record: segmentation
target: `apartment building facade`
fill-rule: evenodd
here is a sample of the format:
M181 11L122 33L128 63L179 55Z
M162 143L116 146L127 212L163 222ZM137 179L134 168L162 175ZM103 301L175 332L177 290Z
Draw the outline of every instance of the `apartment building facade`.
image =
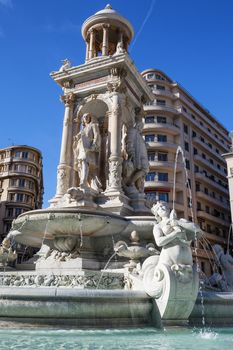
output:
M10 230L12 222L17 216L24 212L31 210L42 208L43 192L42 156L38 149L23 145L18 146L11 146L0 150L0 239L2 240Z
M198 249L198 254L202 269L207 275L211 275L213 257L211 245L218 243L226 247L227 243L230 224L230 211L226 161L221 155L230 151L230 139L227 130L202 106L182 87L161 71L154 69L149 69L141 73L154 93L154 100L149 104L145 105L144 131L143 132L147 146L150 165L150 171L146 177L145 189L148 202L154 202L161 200L168 202L172 209L173 202L179 217L183 217L198 223L205 233L205 236L199 244ZM174 166L177 157L176 173L174 171ZM180 150L177 155L177 149L180 145Z

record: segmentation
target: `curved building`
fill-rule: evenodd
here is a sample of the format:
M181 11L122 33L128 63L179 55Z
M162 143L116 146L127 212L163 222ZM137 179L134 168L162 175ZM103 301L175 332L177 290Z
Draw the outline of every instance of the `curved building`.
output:
M141 73L154 95L154 100L145 106L144 136L147 143L150 171L146 177L145 188L148 201L163 200L169 202L172 208L174 199L178 217L193 218L205 232L205 238L210 242L199 247L198 253L202 266L202 270L209 274L211 269L208 259L210 245L217 243L227 246L229 226L231 222L230 217L229 194L227 180L227 172L226 161L221 155L228 152L231 144L228 132L220 122L214 117L183 88L161 71L156 69L148 69ZM177 164L175 194L173 194L174 180L174 166L178 145L182 148L185 160L179 153Z
M24 145L19 145L17 146L11 146L0 150L0 238L2 239L6 236L10 229L12 221L19 215L24 212L35 209L42 208L43 187L42 162L42 157L41 153L38 149Z

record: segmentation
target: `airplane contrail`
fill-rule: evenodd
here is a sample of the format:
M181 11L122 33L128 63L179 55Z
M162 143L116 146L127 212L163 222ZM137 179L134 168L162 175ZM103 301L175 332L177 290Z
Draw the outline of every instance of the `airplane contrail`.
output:
M145 18L142 23L140 28L135 37L134 40L131 45L130 51L132 51L133 47L135 44L139 36L144 28L144 27L146 24L152 12L156 2L156 0L152 0L150 7L145 17Z

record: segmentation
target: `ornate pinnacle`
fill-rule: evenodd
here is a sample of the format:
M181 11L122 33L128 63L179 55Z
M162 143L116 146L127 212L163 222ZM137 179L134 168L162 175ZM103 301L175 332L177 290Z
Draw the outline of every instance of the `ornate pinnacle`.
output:
M112 8L111 4L107 4L105 8L106 9L112 9Z

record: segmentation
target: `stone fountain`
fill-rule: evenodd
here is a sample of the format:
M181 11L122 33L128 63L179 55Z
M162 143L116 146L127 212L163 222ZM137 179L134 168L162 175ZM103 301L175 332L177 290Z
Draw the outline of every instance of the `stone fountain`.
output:
M128 46L133 36L133 28L127 20L108 6L87 19L82 26L82 34L86 44L86 58L84 64L73 67L67 58L59 70L50 74L63 91L61 98L65 108L60 157L57 173L57 187L49 208L21 214L13 223L8 239L40 249L33 260L24 265L25 271L19 266L13 271L6 271L0 274L0 321L12 321L49 324L69 324L77 326L128 326L172 324L176 325L187 324L198 294L198 274L193 262L190 244L203 234L198 226L183 219L177 219L174 211L170 211L165 203L158 203L150 210L146 205L144 190L144 180L149 168L146 146L141 134L144 103L153 99L153 95L128 55Z

